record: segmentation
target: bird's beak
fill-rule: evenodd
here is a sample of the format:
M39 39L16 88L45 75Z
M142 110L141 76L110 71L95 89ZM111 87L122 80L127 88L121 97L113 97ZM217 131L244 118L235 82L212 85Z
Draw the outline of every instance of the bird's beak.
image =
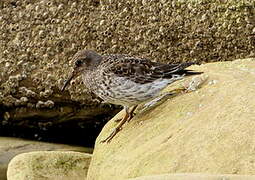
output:
M66 87L70 84L70 81L76 77L78 73L74 70L67 80L66 80L64 85L61 89L61 91L64 91Z

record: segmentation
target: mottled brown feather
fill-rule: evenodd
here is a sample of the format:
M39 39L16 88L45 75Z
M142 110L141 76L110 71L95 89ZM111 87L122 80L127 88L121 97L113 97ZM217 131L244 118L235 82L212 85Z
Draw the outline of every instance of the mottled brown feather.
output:
M141 84L149 83L161 78L164 78L169 79L173 78L173 75L182 75L184 74L186 75L201 74L197 72L193 72L189 70L183 70L194 63L192 62L177 64L165 64L157 62L153 62L147 59L137 58L132 57L125 55L110 55L108 56L104 56L104 63L107 65L104 69L106 73L112 73L120 77L124 77L134 82Z

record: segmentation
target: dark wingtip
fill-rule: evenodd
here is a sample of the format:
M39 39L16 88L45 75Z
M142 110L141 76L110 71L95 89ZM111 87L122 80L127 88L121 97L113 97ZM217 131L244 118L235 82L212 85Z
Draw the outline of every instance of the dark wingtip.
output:
M205 72L200 72L189 70L184 70L183 74L184 73L186 76L197 75L202 74Z
M179 73L182 73L186 75L186 76L197 75L201 74L204 72L200 72L193 70L185 69L188 67L192 65L201 65L201 62L195 61L191 62L186 62L182 64L182 70L179 71Z
M181 64L181 68L179 69L183 69L183 70L192 65L201 65L201 62L195 61L191 62L185 62ZM187 71L193 71L191 70L184 70Z

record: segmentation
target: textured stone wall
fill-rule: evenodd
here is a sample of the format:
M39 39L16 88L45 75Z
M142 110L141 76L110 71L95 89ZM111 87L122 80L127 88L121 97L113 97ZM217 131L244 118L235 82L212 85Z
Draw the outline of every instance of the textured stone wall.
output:
M78 49L88 48L95 49L102 53L125 53L149 57L157 61L180 62L180 61L197 60L203 62L234 59L255 56L255 1L229 1L225 3L221 1L163 1L116 0L108 1L76 1L60 0L56 1L40 0L21 0L19 1L1 1L0 8L0 53L0 64L1 68L0 79L2 94L15 94L18 86L31 87L35 93L29 93L26 89L20 90L20 95L37 96L48 98L56 88L60 87L63 82L62 78L66 78L69 67L68 61ZM79 99L77 93L75 99Z
M145 56L154 60L165 62L197 61L204 62L233 60L237 58L254 57L255 47L255 1L226 1L222 0L208 1L204 0L196 1L172 1L162 0L158 1L146 0L89 0L79 1L57 0L1 0L0 5L0 116L6 120L21 117L25 114L29 114L30 119L35 113L38 117L58 119L58 115L66 117L65 112L73 112L80 107L80 103L87 104L97 104L90 95L86 94L86 90L79 79L64 93L60 93L59 89L70 71L71 64L69 62L72 56L77 50L86 48L96 50L101 53L125 53L135 55ZM19 107L20 109L10 112L13 107ZM66 109L57 109L65 104ZM51 109L50 114L56 114L49 116L48 109Z

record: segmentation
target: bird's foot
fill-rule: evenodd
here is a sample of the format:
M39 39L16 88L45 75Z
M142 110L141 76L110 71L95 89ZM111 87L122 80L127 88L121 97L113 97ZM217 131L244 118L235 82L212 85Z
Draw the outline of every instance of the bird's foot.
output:
M114 128L114 129L110 134L110 135L105 138L105 139L100 142L102 143L109 143L113 138L122 128L122 127L129 118L129 114L130 114L126 108L125 116L120 120L120 121L116 128Z
M123 119L121 118L117 118L119 119L115 119L114 122L118 123L119 122Z
M113 138L122 128L122 127L125 123L130 121L134 116L134 112L138 105L136 105L132 107L130 111L129 111L128 107L125 107L125 116L121 119L116 119L115 122L119 122L119 123L115 129L114 127L114 129L110 134L108 137L101 141L101 143L109 143Z
M112 139L121 129L121 127L118 127L114 128L114 129L110 134L108 137L101 141L99 142L104 143L109 143Z
M183 87L178 88L168 92L164 93L161 95L157 97L151 101L144 104L144 108L140 111L143 111L148 108L155 106L156 106L162 103L168 99L179 95L185 93L191 92L196 90L200 88L207 80L208 79L208 75L201 75L199 76L193 77L191 80L187 81L186 80L182 86Z
M173 97L180 93L181 92L183 92L183 89L176 89L176 90L164 93L161 95L148 102L143 105L144 108L141 110L142 112L148 109L149 108L157 106L161 104L171 97Z
M129 122L135 115L135 113L133 113L129 115L128 118L127 122ZM119 122L123 119L119 118L117 119L115 119L114 122L118 123Z

